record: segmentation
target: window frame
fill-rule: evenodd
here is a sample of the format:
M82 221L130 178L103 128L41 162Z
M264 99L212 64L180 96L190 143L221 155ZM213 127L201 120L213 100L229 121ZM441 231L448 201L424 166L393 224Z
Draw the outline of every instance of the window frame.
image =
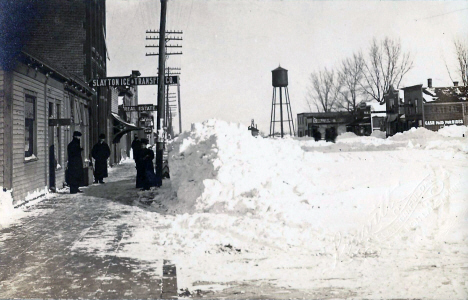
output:
M24 134L25 150L24 157L25 161L37 160L37 149L36 145L37 135L37 94L33 92L26 91L24 97ZM32 113L27 110L27 103L32 103ZM27 151L26 149L26 143L27 131L28 133L28 142L29 146ZM28 118L28 116L32 116L32 118ZM26 130L28 126L28 131Z

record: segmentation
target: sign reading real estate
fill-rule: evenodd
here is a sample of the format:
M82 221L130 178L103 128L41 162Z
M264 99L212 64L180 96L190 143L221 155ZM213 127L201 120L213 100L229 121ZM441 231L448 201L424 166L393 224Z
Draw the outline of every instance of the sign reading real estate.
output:
M158 106L150 104L144 104L146 105L128 106L123 106L124 111L126 112L137 111L141 112L148 111L156 111Z
M92 87L109 87L122 86L145 85L158 85L159 79L156 75L152 77L111 77L95 79L91 80L90 85ZM165 76L165 85L175 84L179 83L178 82L178 76Z

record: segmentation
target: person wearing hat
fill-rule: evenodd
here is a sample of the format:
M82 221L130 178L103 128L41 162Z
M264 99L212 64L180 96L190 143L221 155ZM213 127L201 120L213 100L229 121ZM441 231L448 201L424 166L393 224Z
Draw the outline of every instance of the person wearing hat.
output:
M138 136L138 134L134 134L134 140L132 142L131 146L133 154L133 158L136 163L137 160L139 150L140 152L141 146L141 142Z
M149 140L145 138L141 138L141 149L139 153L137 165L137 174L139 173L141 176L139 179L137 175L137 187L141 187L143 191L144 190L149 190L151 186L155 186L155 181L156 177L155 177L153 161L154 157L154 153L153 150L147 148L148 143L149 145Z
M94 168L94 179L95 177L94 183L98 183L104 184L103 178L108 177L107 164L107 160L110 155L110 149L108 145L105 141L105 134L100 133L99 137L99 141L93 146L91 153L95 161Z
M80 137L83 135L78 131L74 131L72 141L68 144L67 149L68 159L66 179L67 182L70 187L70 195L83 192L79 190L79 186L82 184L83 176L84 176L83 169L83 162L81 153L83 150L80 145Z

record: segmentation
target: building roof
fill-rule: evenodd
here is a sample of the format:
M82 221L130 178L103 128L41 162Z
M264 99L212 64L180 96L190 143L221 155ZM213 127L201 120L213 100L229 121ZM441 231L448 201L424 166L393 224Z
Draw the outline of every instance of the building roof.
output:
M458 102L467 100L468 92L468 87L462 86L453 86L449 87L430 87L422 88L423 94L423 98L425 102L432 102L436 101L441 102Z
M23 50L21 53L23 57L39 65L46 70L51 71L53 76L57 77L64 81L77 85L84 89L87 93L92 94L96 93L90 88L88 84L81 79L76 76L72 75L62 68L53 64L53 63L37 54L33 55Z

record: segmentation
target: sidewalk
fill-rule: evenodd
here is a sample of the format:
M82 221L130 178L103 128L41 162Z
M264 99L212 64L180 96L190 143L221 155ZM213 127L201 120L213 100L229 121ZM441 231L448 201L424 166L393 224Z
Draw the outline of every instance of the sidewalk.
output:
M63 192L30 208L35 214L7 228L0 230L0 298L95 298L102 299L169 298L177 295L175 267L161 257L158 270L154 267L141 267L142 262L115 255L127 237L131 235L130 224L102 229L106 222L119 217L130 206L135 205L138 190L134 188L135 169L133 163L126 163L113 168L107 183L103 185L95 185L82 189L85 193L73 195ZM111 242L99 253L90 254L74 249L73 245L89 238L103 235L112 235ZM119 209L113 209L118 205Z

